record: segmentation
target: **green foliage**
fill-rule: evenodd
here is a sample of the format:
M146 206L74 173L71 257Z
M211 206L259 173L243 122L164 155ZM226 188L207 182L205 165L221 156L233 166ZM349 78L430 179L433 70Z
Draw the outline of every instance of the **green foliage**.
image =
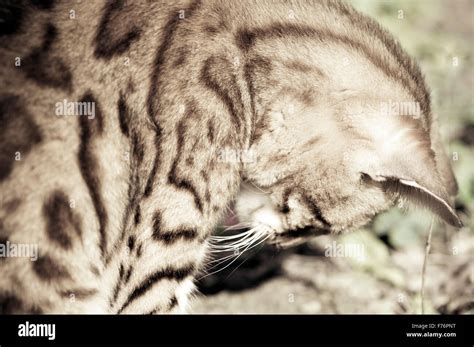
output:
M351 257L347 258L354 267L358 269L369 273L378 279L400 288L405 286L405 277L401 269L393 264L389 251L385 244L381 241L371 232L367 230L361 230L356 232L345 234L338 239L338 243L345 245L358 245L363 247L363 257Z

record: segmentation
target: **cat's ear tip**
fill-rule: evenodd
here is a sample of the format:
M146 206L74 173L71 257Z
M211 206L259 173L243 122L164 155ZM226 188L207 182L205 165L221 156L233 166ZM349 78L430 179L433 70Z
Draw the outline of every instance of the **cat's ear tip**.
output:
M460 218L454 209L455 208L450 208L448 213L440 217L445 221L445 222L451 226L457 228L455 229L460 229L464 227L464 225Z
M460 216L455 215L454 223L452 224L450 224L458 229L460 229L464 227L464 225L460 218L458 217Z
M460 229L464 227L464 225L460 219L456 216L456 218L448 219L450 220L445 220L446 223L453 227L457 229Z

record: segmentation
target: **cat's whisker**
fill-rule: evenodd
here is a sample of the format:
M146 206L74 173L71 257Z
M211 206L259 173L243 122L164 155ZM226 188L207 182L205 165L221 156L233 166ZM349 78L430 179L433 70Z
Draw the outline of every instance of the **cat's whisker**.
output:
M214 265L206 270L207 274L200 279L216 273L225 269L232 265L242 254L258 246L264 242L272 236L267 227L259 225L247 231L245 237L241 240L234 241L232 244L216 245L212 246L218 249L212 249L210 253L232 252L232 254L226 256L215 260L209 263L214 264ZM234 258L231 262L224 267L210 273L207 272L223 264L227 261Z
M225 243L225 239L224 242L220 241L223 244L214 244L213 247L215 249L222 249L226 250L230 249L231 250L236 248L240 248L243 245L245 245L249 243L252 243L253 239L257 237L254 235L248 235L244 238L230 243Z
M228 259L229 259L235 256L235 254L231 254L226 256L225 257L219 258L209 262L209 264L211 264L218 263L216 264L206 270L210 270L223 263Z
M241 252L240 251L237 255L233 254L229 256L222 258L220 262L212 267L207 270L209 270L214 268L225 262L226 260L235 256L235 259L234 259L228 264L222 268L219 269L210 273L208 273L204 276L199 279L201 279L219 272L224 270L230 266L244 253L256 247L266 241L271 235L271 233L268 233L265 237L256 243L252 245L252 243L248 244L246 248ZM261 233L260 232L259 237L260 239L264 234L265 233Z
M228 226L225 227L224 231L235 230L243 229L248 228L251 224L247 222L242 222L234 225Z
M240 239L248 236L252 234L253 230L251 228L251 230L241 233L235 235L225 236L212 236L210 237L210 241L214 241L223 242L231 240Z
M213 235L212 234L211 239L218 239L227 240L242 237L243 235L247 235L255 232L256 230L256 228L255 227L247 230L234 235ZM226 229L223 231L231 230L233 229ZM250 225L251 224L247 224L247 229Z
M225 243L221 245L215 245L216 248L231 248L231 249L235 248L239 248L253 242L255 240L259 238L262 233L259 229L255 228L250 230L249 231L245 236L230 243ZM224 242L228 240L225 239L220 239L220 242Z

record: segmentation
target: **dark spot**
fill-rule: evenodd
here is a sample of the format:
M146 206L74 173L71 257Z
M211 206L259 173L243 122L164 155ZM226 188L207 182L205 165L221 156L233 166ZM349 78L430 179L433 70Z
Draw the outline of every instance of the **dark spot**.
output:
M136 255L137 253L137 258L140 258L142 255L143 249L143 245L144 244L140 243L137 249Z
M157 235L161 233L161 222L162 218L161 216L161 212L157 211L156 211L153 217L153 235Z
M18 4L18 0L3 0L0 6L0 36L14 35L19 32L21 26L24 18L25 17L24 8Z
M178 301L176 297L177 296L173 296L170 300L168 308L169 312L170 311L178 305Z
M25 72L26 76L34 81L41 86L50 87L60 89L64 89L68 91L72 91L72 73L68 67L61 58L58 57L53 49L53 45L56 40L58 35L56 27L50 23L48 23L45 28L45 32L42 45L40 47L34 48L28 56L23 59L23 68L20 70Z
M185 47L180 47L176 49L175 49L174 53L175 57L173 64L172 63L173 68L179 68L183 66L186 63L190 53L189 48Z
M90 265L90 270L94 275L99 276L100 276L100 270L94 265Z
M210 120L209 118L208 123L208 128L207 137L208 139L210 144L213 144L214 142L215 136L215 132L214 125L211 118Z
M124 273L125 272L123 263L120 264L120 265L118 277L116 284L113 291L113 295L111 299L110 300L110 307L112 307L115 303L118 297L119 292L123 281Z
M141 190L140 177L140 169L139 167L143 158L143 145L135 131L132 131L131 137L132 139L131 143L132 149L132 161L130 165L127 196L128 200L128 203L123 214L120 242L126 237L127 229L130 224L130 217L132 217L136 227L140 222L140 207L139 203ZM111 258L111 253L110 256L105 259L107 264Z
M13 295L10 295L0 294L0 314L14 314L23 311L23 307L24 305L22 301L17 297Z
M79 217L72 209L69 205L68 197L61 190L56 190L46 200L43 205L42 212L46 222L46 233L50 240L56 243L65 249L70 249L72 245L71 236L75 234L79 237L82 237L81 222Z
M188 158L187 156L185 163L189 166L193 166L194 164L194 157L190 156Z
M161 214L158 210L153 217L153 233L152 235L155 240L164 242L166 244L171 244L181 239L188 240L193 240L198 237L198 233L195 228L185 227L180 228L176 230L164 230L162 223L162 218Z
M224 32L224 31L229 32L230 30L228 23L221 17L219 21L218 22L210 23L206 23L203 28L203 31L211 37L214 36L219 33Z
M289 69L294 70L298 72L304 73L308 73L312 71L313 69L313 67L301 61L295 60L290 61L284 62L284 66Z
M172 296L172 297L169 301L169 303L166 308L166 311L169 312L178 305L178 301L176 297L177 296ZM146 314L151 315L156 314L162 311L162 307L158 306L160 307L157 307L148 313Z
M81 142L79 147L78 160L79 167L83 178L87 186L92 199L96 214L99 221L99 227L100 241L99 248L104 255L107 247L106 229L108 218L101 194L101 184L100 179L101 175L99 169L98 161L93 143L94 138L102 135L104 129L102 112L98 104L89 90L83 97L81 102L86 102L95 103L95 119L88 119L88 117L80 117L79 120Z
M133 251L135 246L135 238L132 234L131 236L129 236L127 244L128 245L128 249L131 251Z
M314 104L315 99L314 95L314 91L309 89L306 89L294 96L296 96L296 97L302 104L306 106L310 106Z
M141 213L140 206L137 206L135 211L134 218L134 222L135 226L139 225L141 221Z
M245 51L249 50L254 44L255 42L256 37L255 33L245 30L242 30L238 31L235 37L237 47L242 50Z
M0 314L42 314L43 310L35 305L30 307L23 302L20 298L13 294L0 293Z
M124 279L124 283L127 284L129 281L131 277L131 275L133 271L133 267L131 266L130 266L125 275Z
M181 229L162 232L153 234L154 240L161 241L168 245L172 244L179 240L186 240L190 241L195 240L198 236L198 231L194 228L181 228Z
M280 208L280 212L285 214L289 213L290 209L288 205L288 201L290 194L291 196L291 191L290 189L286 189L283 194L283 202Z
M220 30L216 27L211 25L208 25L204 27L204 31L209 34L212 35L214 35L218 33L219 31Z
M272 68L271 61L267 58L259 56L250 59L244 66L244 76L247 86L250 97L252 118L251 116L252 126L251 143L256 142L264 131L262 121L261 119L258 123L255 108L255 96L258 91L258 87L255 81L257 78L262 81L265 81L265 83L269 83L269 78ZM266 120L266 117L261 118Z
M201 176L204 181L207 182L209 181L209 175L207 171L203 170L201 170L200 173Z
M129 49L132 44L140 38L142 32L137 23L137 13L133 13L135 3L124 0L109 0L102 11L104 12L95 37L95 48L94 53L97 58L101 58L110 59L111 57L125 53Z
M327 229L331 229L331 225L324 217L320 209L314 200L304 194L302 196L303 201L305 204L309 209L316 220L320 222L323 226L323 227Z
M136 164L136 166L140 166L143 160L144 156L144 144L142 140L137 134L133 133L132 134L132 139L131 143L132 149L132 154Z
M60 264L55 260L48 256L41 256L37 260L33 262L33 269L36 274L40 279L48 281L55 280L70 279L71 277L66 267Z
M55 4L56 0L29 0L32 5L41 10L49 10L53 8Z
M23 201L19 198L12 198L12 199L7 201L3 204L1 208L5 211L6 214L10 214L15 212L21 204L22 202Z
M314 148L317 143L321 141L321 137L317 135L311 138L305 143L303 144L302 149L305 150L309 149Z
M34 121L32 115L28 112L23 104L23 100L18 96L10 94L4 94L0 96L0 181L6 179L12 171L15 163L19 164L25 160L25 156L31 151L33 147L42 141L42 135L40 130ZM17 162L15 159L15 152L19 152L21 156L21 160Z
M145 188L144 192L144 196L146 197L150 196L153 191L153 188L155 177L158 171L160 165L161 151L161 132L162 132L161 128L157 128L155 135L155 147L156 153L154 158L153 165L152 169L148 177Z
M122 134L128 137L129 135L129 131L131 119L131 113L125 101L125 96L121 92L119 97L118 104L118 113L119 123Z

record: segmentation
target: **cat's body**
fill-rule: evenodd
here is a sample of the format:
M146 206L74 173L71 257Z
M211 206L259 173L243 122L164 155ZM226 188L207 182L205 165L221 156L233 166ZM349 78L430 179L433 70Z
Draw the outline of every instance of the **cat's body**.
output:
M176 312L183 308L193 287L193 277L204 264L209 236L237 194L243 178L269 193L259 196L244 190L235 204L242 220L253 226L263 226L275 241L324 232L338 232L362 225L393 202L392 192L421 199L450 224L459 224L449 198L457 189L430 110L429 96L417 66L401 50L396 42L373 22L338 2L278 1L123 1L45 2L35 5L8 3L2 6L19 20L8 20L0 38L1 80L0 237L4 244L38 244L39 258L35 261L19 257L0 259L0 307L3 312L90 312L127 313ZM380 116L380 105L388 101L417 103L422 113L415 117L403 115ZM89 114L67 116L59 104L88 101ZM255 155L254 161L222 160L223 149L241 153L248 151Z

